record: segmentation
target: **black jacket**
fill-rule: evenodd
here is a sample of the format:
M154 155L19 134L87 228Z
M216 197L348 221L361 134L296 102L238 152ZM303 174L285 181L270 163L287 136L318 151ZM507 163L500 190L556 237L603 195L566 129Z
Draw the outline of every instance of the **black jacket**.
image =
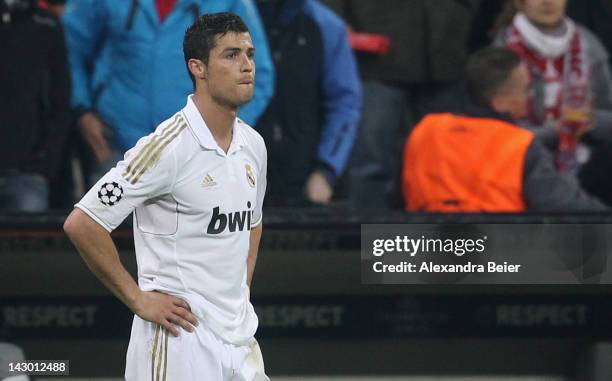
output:
M371 54L359 54L358 58L361 75L363 79L405 84L412 84L433 81L453 81L461 78L468 53L468 43L472 23L478 10L479 0L323 0L326 4L339 13L356 32L371 33L385 35L391 39L391 45L388 54L380 56Z
M261 0L257 2L266 31L276 70L276 81L275 94L264 113L258 121L256 127L265 140L268 152L268 205L281 205L298 204L303 201L303 189L308 176L315 170L321 171L332 186L344 170L355 139L361 108L361 89L356 62L348 41L345 24L330 10L315 0Z
M16 169L26 172L37 173L52 177L57 169L70 121L69 107L70 81L65 42L60 23L51 13L37 8L23 14L11 15L10 19L0 20L0 117L0 171Z

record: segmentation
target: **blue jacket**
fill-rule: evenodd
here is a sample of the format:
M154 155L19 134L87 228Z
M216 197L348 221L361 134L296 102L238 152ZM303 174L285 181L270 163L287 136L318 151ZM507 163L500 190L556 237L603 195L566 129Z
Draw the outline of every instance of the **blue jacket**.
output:
M134 145L139 138L153 131L156 126L185 105L187 95L193 92L193 86L186 68L182 48L184 33L199 14L227 11L240 15L248 26L256 51L256 69L255 94L253 100L240 110L240 115L247 123L254 124L265 109L274 90L274 72L264 31L256 9L250 0L177 0L176 6L161 24L154 0L69 0L63 20L68 48L73 84L72 106L95 111L113 129L115 148L126 150Z
M331 10L316 0L285 0L274 2L259 0L258 5L268 36L277 75L275 94L268 108L257 124L257 128L266 141L270 164L268 172L270 196L300 197L306 177L314 170L322 170L332 185L344 171L354 143L359 122L362 102L361 86L355 58L347 37L346 26Z

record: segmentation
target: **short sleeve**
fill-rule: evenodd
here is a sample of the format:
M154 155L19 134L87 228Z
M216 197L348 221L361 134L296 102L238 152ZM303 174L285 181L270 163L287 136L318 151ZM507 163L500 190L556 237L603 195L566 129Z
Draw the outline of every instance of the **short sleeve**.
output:
M259 179L257 183L256 203L254 212L253 221L251 225L251 229L257 226L262 222L263 215L262 210L267 184L267 153L265 145L262 138L262 148L261 161L262 165L259 171Z
M170 192L176 177L176 156L173 141L184 127L175 123L159 129L154 133L141 139L134 148L126 152L124 159L120 162L100 179L75 206L83 211L110 232L116 228L133 210L146 201Z

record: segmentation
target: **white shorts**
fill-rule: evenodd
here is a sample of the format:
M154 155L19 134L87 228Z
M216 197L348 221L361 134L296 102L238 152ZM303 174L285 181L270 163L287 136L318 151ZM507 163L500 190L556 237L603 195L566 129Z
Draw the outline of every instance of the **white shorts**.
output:
M175 337L157 324L151 323L135 315L133 323L126 361L125 380L130 381L223 381L227 380L238 381L270 381L265 374L263 359L258 343L255 339L248 345L238 346L224 342L202 323L191 333L179 328L181 336Z

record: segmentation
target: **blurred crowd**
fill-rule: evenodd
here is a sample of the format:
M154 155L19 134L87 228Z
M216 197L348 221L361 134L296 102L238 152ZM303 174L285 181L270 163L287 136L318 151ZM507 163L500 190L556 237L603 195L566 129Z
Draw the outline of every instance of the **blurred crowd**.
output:
M609 51L612 47L612 2L605 0L495 0L217 0L0 0L0 135L0 210L7 212L43 212L51 208L67 210L142 137L183 106L193 87L185 67L182 49L183 32L200 14L227 11L240 15L248 26L256 51L255 97L238 114L264 137L268 151L268 192L265 206L294 207L339 205L357 209L449 212L604 211L612 204L612 88Z

